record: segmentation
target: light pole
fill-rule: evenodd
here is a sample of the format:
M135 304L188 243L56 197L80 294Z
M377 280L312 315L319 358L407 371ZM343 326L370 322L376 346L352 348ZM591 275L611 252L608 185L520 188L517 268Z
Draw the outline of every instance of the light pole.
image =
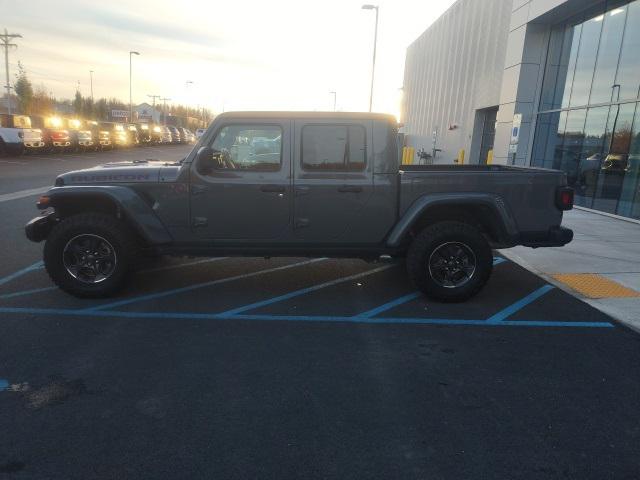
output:
M136 51L131 51L129 52L130 60L130 112L130 116L129 121L131 122L133 121L133 117L132 96L132 55L140 55L140 53Z
M372 64L371 83L370 95L369 106L369 112L373 111L372 110L372 104L374 83L375 67L376 56L377 38L378 22L379 6L370 4L366 4L362 6L362 9L369 10L375 9L375 26L374 35L373 58Z
M92 104L94 103L93 84L93 75L94 71L92 70L89 71L90 75L90 92L91 96Z
M11 114L11 102L10 93L11 89L10 80L9 70L8 55L9 48L13 47L17 48L17 44L10 43L12 39L17 38L22 38L21 34L9 34L5 27L4 34L0 34L0 38L1 44L5 51L6 88L7 92L7 108L8 114Z
M329 93L333 95L333 110L335 113L336 109L336 104L337 92L335 91L330 91Z
M165 97L161 98L161 99L163 102L163 123L166 127L166 101L172 99Z

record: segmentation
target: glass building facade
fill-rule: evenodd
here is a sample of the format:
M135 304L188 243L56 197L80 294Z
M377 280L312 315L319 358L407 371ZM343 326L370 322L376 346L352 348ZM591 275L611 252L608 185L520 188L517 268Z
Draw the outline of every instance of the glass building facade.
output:
M589 11L570 21L554 27L551 33L531 159L531 165L564 170L576 193L575 204L640 220L640 0L629 3L609 3L605 8Z

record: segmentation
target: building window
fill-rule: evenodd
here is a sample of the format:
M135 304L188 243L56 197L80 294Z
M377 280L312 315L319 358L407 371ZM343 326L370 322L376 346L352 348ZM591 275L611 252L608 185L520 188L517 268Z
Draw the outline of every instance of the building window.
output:
M311 171L351 172L364 170L366 163L366 151L365 128L359 125L305 125L302 130L302 153L301 158L303 170Z
M565 170L570 184L576 189L576 204L626 216L640 218L640 57L640 0L592 13L575 22L554 27L551 34L532 154L532 165Z

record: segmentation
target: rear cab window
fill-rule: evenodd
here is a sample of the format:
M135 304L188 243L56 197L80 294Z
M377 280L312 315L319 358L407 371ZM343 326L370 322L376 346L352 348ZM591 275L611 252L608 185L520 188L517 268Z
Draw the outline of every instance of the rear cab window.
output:
M311 172L359 172L366 169L366 134L364 126L360 125L328 124L309 124L302 127L301 142L301 165L303 170Z

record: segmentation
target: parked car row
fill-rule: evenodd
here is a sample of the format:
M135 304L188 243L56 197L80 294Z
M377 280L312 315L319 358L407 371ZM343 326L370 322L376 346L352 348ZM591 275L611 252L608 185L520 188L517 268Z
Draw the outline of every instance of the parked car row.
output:
M35 116L0 114L0 154L20 155L26 152L74 152L93 151L129 147L148 144L191 144L196 142L196 135L185 127L167 126L150 123L125 123L85 120L74 118L63 118L55 116Z

